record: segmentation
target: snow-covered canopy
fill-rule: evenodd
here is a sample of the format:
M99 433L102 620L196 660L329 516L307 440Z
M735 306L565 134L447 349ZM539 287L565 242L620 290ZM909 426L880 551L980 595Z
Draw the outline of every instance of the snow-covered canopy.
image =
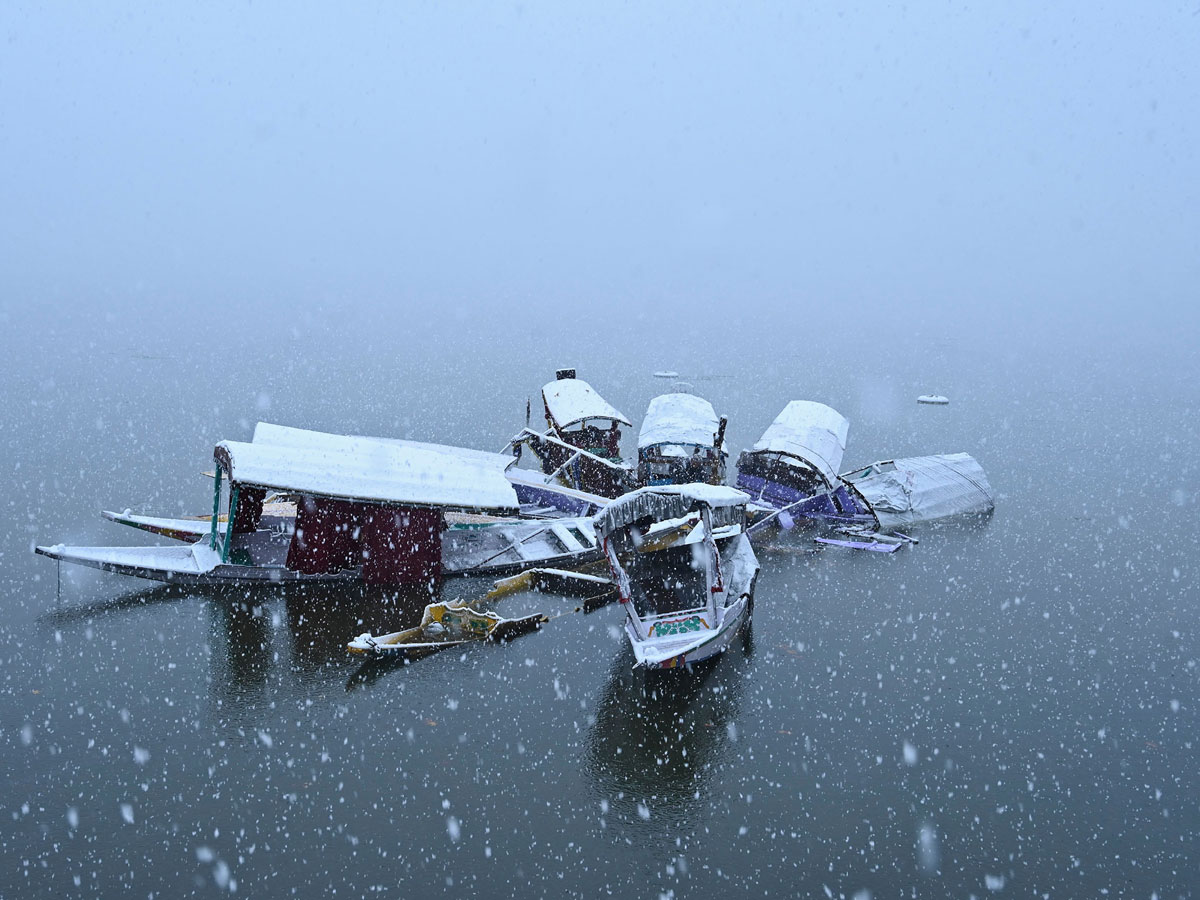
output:
M214 456L233 481L293 493L360 501L515 513L519 508L517 496L504 471L513 461L511 456L433 444L328 434L260 424L254 443L223 441L215 447Z
M813 401L795 400L789 403L766 430L759 441L753 447L753 452L771 452L802 460L820 472L831 486L835 484L846 446L849 424L846 418L827 405Z
M698 484L654 486L638 489L612 501L594 519L598 533L606 536L648 516L657 521L682 518L704 506L711 508L714 528L741 523L744 518L744 508L749 499L749 495L731 486Z
M965 453L909 458L878 462L841 476L870 506L882 530L963 514L988 512L994 508L993 494L983 469L974 458Z
M400 447L406 447L445 454L457 460L475 459L482 466L490 466L496 463L496 457L500 456L507 461L507 465L515 465L516 459L510 455L446 445L393 438L362 436L343 436L263 422L257 422L252 439L253 444L266 444L297 449L322 449L328 447L330 438L342 441L349 439L362 442L375 442Z
M717 415L711 403L700 397L685 393L671 393L658 396L651 399L639 433L638 448L642 449L659 444L684 444L712 447L719 422Z
M544 401L547 409L559 428L566 428L587 419L603 419L614 420L625 425L632 425L618 410L606 401L584 380L573 378L564 378L546 384L542 390Z

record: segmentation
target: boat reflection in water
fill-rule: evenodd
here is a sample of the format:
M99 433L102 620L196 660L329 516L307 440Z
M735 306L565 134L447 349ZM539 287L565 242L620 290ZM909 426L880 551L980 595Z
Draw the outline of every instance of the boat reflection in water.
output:
M635 670L632 652L625 646L613 659L608 679L598 699L585 747L585 770L608 816L635 823L645 819L653 828L686 822L702 802L713 771L736 755L738 713L753 654L753 636L748 626L736 646L726 653L693 666L689 673Z
M243 702L257 695L266 698L274 649L272 645L272 617L264 602L255 602L255 598L236 599L230 596L214 596L209 602L209 646L212 652L211 675L213 697L221 706L231 702Z
M211 694L218 707L253 705L257 697L267 702L270 684L323 682L330 667L345 667L345 640L366 628L393 627L418 620L425 605L438 593L420 585L405 589L339 585L298 585L286 589L272 588L251 591L215 592L208 596Z
M365 586L356 590L338 590L312 585L303 590L289 591L285 604L290 636L293 667L309 671L333 665L344 667L346 658L345 646L348 639L364 631L389 631L417 624L426 605L437 600L442 594L441 586L431 589L425 585L410 585L382 588Z

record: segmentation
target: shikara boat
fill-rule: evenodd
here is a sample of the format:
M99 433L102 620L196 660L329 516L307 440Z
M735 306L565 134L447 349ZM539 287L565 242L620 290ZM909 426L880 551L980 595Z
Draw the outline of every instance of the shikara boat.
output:
M467 601L453 601L426 605L420 625L385 635L361 634L347 644L347 651L352 654L412 660L473 642L486 641L496 642L510 640L533 631L549 620L544 614L535 614L515 619L506 619L491 611L478 611Z
M651 399L639 433L637 479L641 486L698 483L721 484L725 481L727 454L724 441L727 418L718 417L710 401L689 393L678 392L658 396Z
M781 509L811 497L835 491L840 485L837 474L844 454L849 427L849 421L830 406L812 401L793 400L785 407L750 450L742 451L737 462L737 487L749 494L753 503L771 509Z
M568 518L591 517L608 502L606 498L564 486L552 480L548 482L541 473L516 468L516 460L510 459L504 473L519 499L519 518ZM211 533L211 515L195 515L180 517L167 517L136 514L129 508L121 512L104 510L101 514L105 519L172 539L193 543ZM279 445L297 448L316 443L318 448L325 437L319 432L260 422L256 426L251 443L263 445ZM263 500L260 527L289 532L294 528L297 509L295 500L286 494L271 492ZM447 509L445 513L446 526L451 529L473 528L482 525L511 523L515 518L510 515L493 515ZM443 447L389 438L363 437L362 441L383 443L399 447L410 446ZM222 512L217 519L218 535L224 535L227 516Z
M523 447L528 446L539 463L546 482L556 482L570 488L607 498L615 497L632 487L632 472L620 457L621 426L632 424L585 381L577 378L575 369L559 369L555 380L542 387L543 406L547 428L540 432L529 427L527 410L527 426L511 440L509 446L519 456Z
M677 668L709 658L726 650L741 627L749 621L759 564L745 533L747 494L731 487L697 484L644 487L610 503L595 519L626 614L625 629L638 666L650 668Z
M567 565L601 557L590 519L520 520L520 501L505 472L513 463L512 456L417 442L333 435L260 423L253 443L225 441L215 447L214 507L204 537L187 547L37 547L38 554L114 572L179 584L231 584L248 582L351 581L380 584L435 582L444 574L501 574L540 564ZM108 517L177 538L198 526L195 520L163 520L110 513Z

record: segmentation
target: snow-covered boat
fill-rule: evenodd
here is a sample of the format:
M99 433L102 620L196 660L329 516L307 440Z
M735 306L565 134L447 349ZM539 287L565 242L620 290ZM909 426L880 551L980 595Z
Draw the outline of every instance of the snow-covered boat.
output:
M710 402L693 394L678 392L657 396L651 399L639 433L637 480L641 486L696 483L721 484L725 481L727 454L723 438L727 422L725 417L719 418Z
M332 435L260 423L254 443L225 441L215 447L214 507L204 536L189 547L37 547L38 554L114 572L179 584L226 584L247 582L360 581L371 584L432 583L445 574L500 574L539 565L572 565L601 557L589 517L532 520L517 518L521 504L506 471L513 463L512 456L418 442ZM195 520L165 520L110 513L108 517L177 538L198 526ZM279 514L280 496L292 504L291 515L267 515L268 508Z
M701 484L655 486L639 489L611 502L595 520L626 613L625 630L639 667L672 668L704 660L724 651L750 617L759 565L745 532L747 494L730 487Z
M546 482L555 482L577 490L607 498L618 496L632 486L632 472L620 457L621 426L632 424L587 382L576 378L576 369L561 369L556 372L556 379L541 388L547 430L539 432L529 427L529 411L527 407L526 427L510 440L509 446L519 456L521 449L527 445L538 460Z
M520 518L590 518L604 506L608 498L564 486L536 472L516 468L516 459L509 459L504 474L517 494ZM105 519L164 537L193 543L211 533L211 515L167 517L136 514L130 508L120 512L105 510L100 513ZM326 436L319 432L260 422L256 426L251 443L301 448L312 445L319 449ZM287 494L271 492L264 497L259 527L289 533L294 529L297 510L296 501ZM444 513L447 527L453 530L514 522L514 516L448 510ZM460 449L388 438L365 437L355 439L397 446L438 447L444 451ZM224 535L227 516L221 512L217 518L217 535ZM483 454L485 459L496 454Z
M795 400L788 403L751 449L740 453L737 464L737 487L749 494L754 505L767 511L784 510L810 498L818 497L827 498L817 506L828 514L840 514L848 501L837 475L845 450L849 426L848 420L830 406L812 401ZM790 521L790 513L780 513L785 525Z
M447 649L479 641L506 641L533 631L549 620L544 614L535 614L514 619L506 619L491 611L476 611L468 601L453 601L426 605L420 624L411 628L383 635L361 634L347 644L347 651L352 654L405 659L416 659Z

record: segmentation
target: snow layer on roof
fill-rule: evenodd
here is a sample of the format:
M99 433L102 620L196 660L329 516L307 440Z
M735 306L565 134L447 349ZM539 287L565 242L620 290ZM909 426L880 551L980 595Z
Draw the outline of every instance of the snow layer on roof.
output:
M754 452L773 452L797 457L817 469L831 485L835 484L846 446L849 424L846 418L827 405L813 401L795 400L790 402L776 418L753 447Z
M320 449L329 445L327 439L345 440L350 439L361 442L376 442L393 446L414 448L445 454L460 460L475 459L480 465L491 466L497 462L497 457L503 458L507 465L513 465L516 460L510 455L446 445L393 438L361 436L343 436L263 422L257 422L252 440L253 444L267 444L298 449Z
M658 396L651 399L639 433L638 448L641 449L664 443L673 444L686 444L712 447L719 424L717 415L711 403L700 397L685 393L672 393Z
M564 428L586 419L608 419L615 420L627 426L631 424L620 412L601 397L587 382L580 379L560 379L544 385L542 392L546 406L558 427Z
M988 512L994 508L993 494L983 469L974 458L964 452L878 462L842 476L869 504L881 529L887 531L898 527L957 515Z
M256 443L226 441L217 445L215 453L227 456L233 481L296 493L364 501L481 510L515 511L520 507L515 492L504 471L513 461L511 456L417 442L335 435L266 425Z
M750 499L748 494L727 485L694 484L654 486L638 489L609 502L608 506L595 517L597 530L605 536L648 516L657 521L682 518L705 504L711 509L714 528L742 522L744 518L744 506Z

